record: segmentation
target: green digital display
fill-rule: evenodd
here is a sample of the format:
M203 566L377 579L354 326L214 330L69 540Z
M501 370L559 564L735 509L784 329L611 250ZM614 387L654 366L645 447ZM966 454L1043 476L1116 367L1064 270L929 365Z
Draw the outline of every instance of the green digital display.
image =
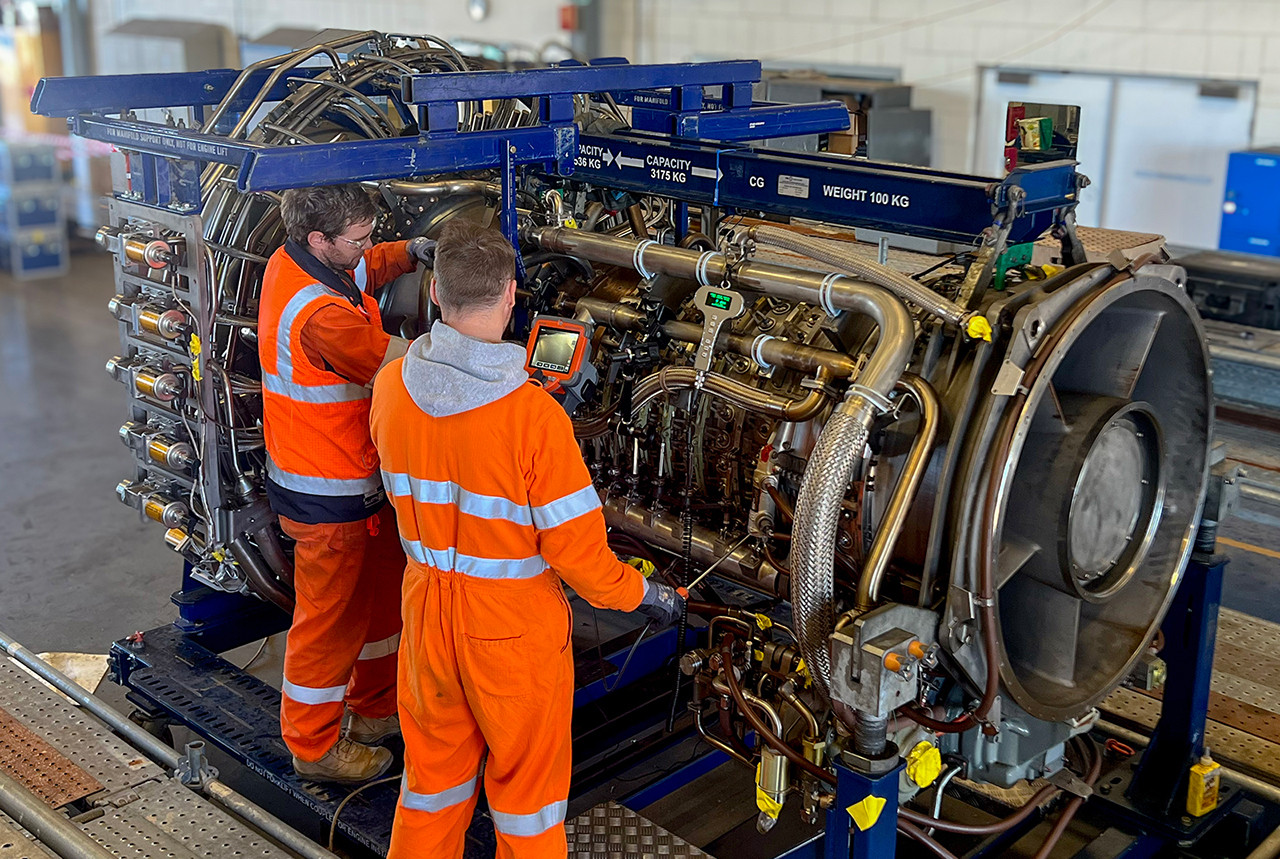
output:
M705 303L707 307L728 311L732 305L732 295L714 292L708 292L706 296Z

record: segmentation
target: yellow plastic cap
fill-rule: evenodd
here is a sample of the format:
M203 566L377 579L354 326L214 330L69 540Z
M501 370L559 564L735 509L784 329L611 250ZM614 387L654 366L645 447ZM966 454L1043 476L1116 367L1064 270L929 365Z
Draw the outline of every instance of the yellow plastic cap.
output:
M942 771L942 761L939 749L928 741L920 741L906 757L906 772L909 778L920 788L926 788L936 780Z
M656 570L655 564L645 559L634 557L625 562L634 568L642 574L645 578L649 578Z
M852 805L848 806L846 810L859 830L865 832L877 823L886 804L886 799L872 795Z
M975 314L969 318L966 324L966 333L972 339L979 339L990 342L992 338L992 329L989 322L984 317L979 314Z

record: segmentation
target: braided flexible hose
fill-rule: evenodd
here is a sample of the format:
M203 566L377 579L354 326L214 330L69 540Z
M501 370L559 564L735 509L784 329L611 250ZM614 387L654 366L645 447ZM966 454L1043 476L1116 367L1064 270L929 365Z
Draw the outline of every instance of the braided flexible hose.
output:
M795 526L793 538L791 591L798 642L811 677L824 700L828 699L831 673L828 639L834 628L834 559L841 504L858 463L863 456L875 407L857 395L845 401L826 423L804 472L795 509Z

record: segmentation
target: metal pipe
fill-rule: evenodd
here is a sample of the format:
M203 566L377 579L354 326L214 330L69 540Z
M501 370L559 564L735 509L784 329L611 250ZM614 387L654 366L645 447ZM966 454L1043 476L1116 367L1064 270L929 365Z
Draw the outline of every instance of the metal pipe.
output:
M733 541L722 539L718 532L696 525L692 529L692 556L699 564L710 564L729 553L716 569L720 574L752 589L773 596L787 593L787 577L755 555L749 547L741 546L730 551ZM628 503L623 497L611 497L604 502L604 515L608 526L650 544L675 553L683 552L683 533L681 517Z
M770 704L749 691L742 689L740 694L746 702L767 715L771 724L774 735L781 737L783 730L783 724L780 716ZM732 691L724 680L717 676L712 681L712 689L721 695L732 695ZM726 673L734 669L730 665L725 668Z
M294 607L294 598L282 587L268 568L260 555L248 542L243 534L230 541L229 548L236 563L244 572L249 582L257 594L286 612L292 614Z
M765 335L753 337L735 334L726 326L720 329L715 348L752 358L761 357L765 363L803 372L814 372L823 366L831 371L834 378L851 378L857 368L857 361L847 354L788 341ZM575 311L587 310L595 322L622 330L638 331L647 328L648 316L642 311L625 305L585 296L576 302ZM695 323L670 320L662 324L661 329L671 339L688 343L700 343L703 328Z
M906 365L914 347L914 322L902 301L881 287L840 275L834 276L752 261L732 268L729 283L742 289L815 305L832 311L849 310L872 317L880 328L879 341L857 382L886 399ZM697 251L576 230L551 227L537 227L526 230L527 238L545 249L570 254L597 262L632 268L639 262L646 271L706 283L721 283L727 270L723 254Z
M929 464L937 434L940 414L939 400L932 386L915 374L904 374L899 384L916 399L920 407L920 426L871 547L859 579L856 604L859 610L869 610L877 603L884 575L901 531Z
M828 241L800 235L786 229L761 224L751 227L748 232L750 237L761 243L785 249L848 272L852 275L884 287L899 297L919 307L928 313L960 327L974 313L949 300L902 273L838 249Z
M381 187L398 196L413 197L480 196L496 198L501 196L501 185L478 180L450 179L425 182L417 182L406 180L393 180L381 183Z
M9 655L104 723L131 744L157 763L172 771L182 759L182 754L148 733L101 699L77 684L65 674L0 630L0 647ZM203 792L245 818L284 846L307 859L338 859L335 855L216 779L208 779L199 787Z
M1269 370L1280 371L1280 355L1257 352L1210 343L1209 348L1210 356L1215 359Z
M64 859L113 859L114 855L95 841L66 817L50 808L24 785L0 769L0 809L33 835L42 844Z
M1246 859L1275 859L1280 856L1280 827L1276 827L1256 848L1247 855Z
M1247 498L1267 504L1280 507L1280 491L1268 484L1242 477L1239 481L1239 490L1241 497Z
M702 377L703 390L709 394L726 400L744 409L759 412L791 422L803 422L815 417L829 401L825 388L831 376L827 368L820 368L815 379L815 386L802 399L795 399L767 393L722 374L708 373ZM694 368L666 366L636 383L632 404L632 415L662 394L692 389L697 386L699 375Z

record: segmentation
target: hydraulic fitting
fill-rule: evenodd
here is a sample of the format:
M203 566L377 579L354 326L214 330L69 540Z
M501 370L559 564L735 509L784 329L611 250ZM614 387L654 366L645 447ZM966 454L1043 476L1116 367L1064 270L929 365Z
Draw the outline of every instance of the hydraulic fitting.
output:
M126 359L116 355L106 363L106 371L118 381L125 382L130 378L137 393L163 403L168 403L184 394L184 386L181 380L173 373L147 366L133 366L126 363Z
M145 516L170 528L178 528L186 521L189 511L187 505L166 496L154 487L129 480L123 480L116 486L117 495L120 501L138 510Z
M124 296L116 295L108 304L108 309L117 320L131 324L136 333L149 333L167 340L175 340L181 337L188 327L189 319L182 310L153 305L137 305L127 300Z
M105 226L100 228L95 236L95 241L102 247L115 255L121 266L129 264L144 265L152 269L162 269L177 263L179 259L178 249L169 241L144 235L130 234L117 227Z

